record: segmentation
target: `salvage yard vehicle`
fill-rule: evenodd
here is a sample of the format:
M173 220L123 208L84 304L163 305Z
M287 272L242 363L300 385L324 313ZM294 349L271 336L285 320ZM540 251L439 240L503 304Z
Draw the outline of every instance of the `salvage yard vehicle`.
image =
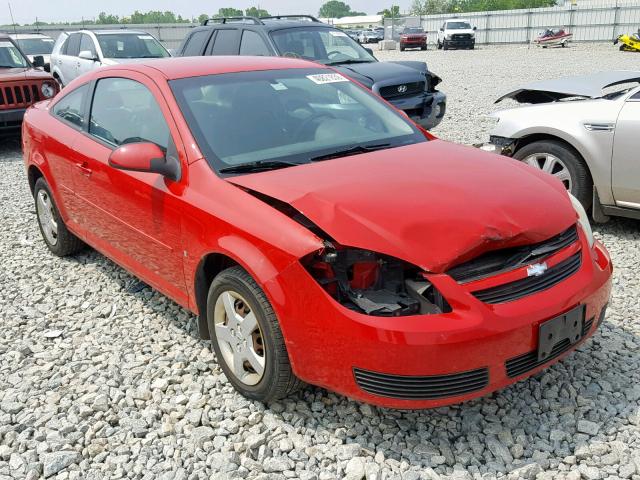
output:
M378 43L384 39L384 31L373 29L365 29L359 32L358 39L359 43L363 44L374 43Z
M427 35L421 27L407 27L401 32L399 42L399 47L401 52L408 48L419 48L422 50L427 50Z
M58 91L57 85L50 74L37 68L44 66L44 59L40 56L36 56L33 63L29 60L12 38L0 33L0 134L19 132L25 110L34 103L43 100L52 98Z
M640 52L640 28L636 34L628 35L626 34L618 36L614 41L614 45L620 44L619 48L621 51L625 51Z
M219 363L230 383L246 397L266 402L289 394L305 381L369 403L398 408L424 408L460 402L492 392L533 374L559 360L596 331L603 318L610 293L612 267L606 248L594 238L583 208L556 179L513 160L438 140L368 90L330 68L296 58L240 57L182 58L108 67L76 79L53 101L39 103L27 112L23 129L24 158L44 243L58 256L73 254L86 242L198 316L201 335L211 340Z
M177 56L221 55L242 55L281 56L311 60L331 67L364 85L404 112L414 121L429 130L435 127L443 120L446 110L446 95L435 88L442 80L429 70L426 63L417 61L378 62L370 50L364 48L354 41L344 32L321 22L312 16L296 15L272 17L229 17L212 19L192 30L176 53Z
M550 46L559 46L564 48L569 42L572 38L572 34L567 32L563 29L547 29L538 36L538 37L533 40L534 44L543 47L541 48L546 48Z
M64 86L79 76L102 66L129 63L152 58L163 58L171 56L164 46L150 34L143 31L121 30L99 30L93 31L85 30L74 32L62 32L56 42L51 57L51 72L61 86Z
M46 35L39 33L19 33L9 35L20 47L23 52L32 63L33 63L36 56L42 56L44 61L44 68L46 71L50 71L50 57L54 44L54 40Z
M611 71L590 75L534 82L507 93L498 99L496 103L508 98L520 103L528 103L532 105L500 111L491 115L499 120L491 133L490 142L482 148L510 156L554 176L588 209L593 205L593 218L598 221L606 221L608 215L620 216L640 219L640 163L637 158L640 147L640 71Z
M438 32L437 43L437 48L447 50L453 48L459 48L474 49L475 45L475 38L476 26L472 27L468 21L460 19L451 19L445 21Z

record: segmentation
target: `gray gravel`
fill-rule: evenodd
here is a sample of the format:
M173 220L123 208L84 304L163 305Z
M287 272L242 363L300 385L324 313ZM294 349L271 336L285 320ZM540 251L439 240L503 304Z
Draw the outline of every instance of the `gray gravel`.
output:
M0 238L0 322L0 478L104 479L109 478L179 479L212 478L388 479L487 478L563 479L640 478L640 280L640 222L617 220L595 228L609 248L615 263L615 287L607 318L599 332L566 360L543 373L490 396L461 405L429 411L391 411L356 403L321 389L309 388L286 400L268 405L250 402L235 393L216 364L207 344L198 339L195 318L160 294L139 285L133 277L92 250L63 261L48 254L40 238L16 141L0 140L0 216L3 226ZM436 133L445 138L467 143L483 140L489 124L482 116L493 109L491 102L503 89L529 79L614 68L634 68L637 56L619 53L613 46L581 46L563 50L530 50L518 47L442 52L383 54L380 58L427 58L433 70L446 79L442 87L449 95L449 114Z

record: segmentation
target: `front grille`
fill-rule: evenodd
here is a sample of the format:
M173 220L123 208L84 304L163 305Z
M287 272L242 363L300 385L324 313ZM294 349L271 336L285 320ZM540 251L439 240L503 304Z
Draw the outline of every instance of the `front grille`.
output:
M576 272L577 272L581 264L581 253L580 251L567 259L550 268L543 274L539 276L532 276L502 285L478 291L472 292L474 296L484 303L493 304L504 303L516 300L548 289L561 282Z
M38 84L21 84L23 85L0 86L0 105L9 108L25 108L40 100L40 90Z
M406 97L415 95L424 91L425 87L425 81L421 81L419 82L415 82L403 84L399 84L390 86L385 86L380 88L380 96L386 99L394 99ZM406 91L399 91L404 89L401 87L406 87Z
M475 280L520 267L527 264L533 263L554 254L579 240L576 225L547 240L536 244L493 251L482 255L472 260L454 267L446 273L460 283Z
M556 358L569 349L572 345L568 339L564 339L556 344L553 348L549 356L544 359L539 361L538 358L537 351L533 351L513 358L506 361L505 363L508 376L513 378L532 370ZM584 321L582 328L582 336L585 336L589 331L595 318L593 318Z
M471 35L469 34L453 34L452 37L453 40L469 40L471 39Z
M427 400L458 396L480 390L488 385L489 377L488 367L470 371L443 375L419 376L407 376L378 373L354 368L354 374L356 382L364 391L375 395L400 399L421 400Z

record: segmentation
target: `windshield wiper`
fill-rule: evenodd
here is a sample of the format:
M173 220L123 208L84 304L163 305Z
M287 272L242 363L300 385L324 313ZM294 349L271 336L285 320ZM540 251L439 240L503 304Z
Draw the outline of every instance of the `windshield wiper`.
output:
M366 145L357 145L325 154L314 157L309 160L313 162L326 160L353 155L356 155L362 153L366 153L389 148L392 146L391 143L380 143L382 144Z
M265 171L283 168L300 165L299 163L282 161L275 161L261 160L222 168L218 171L221 173L248 173L261 171Z
M347 59L349 60L344 60L340 61L332 62L325 64L329 66L334 65L350 64L365 63L372 63L375 61L371 60L367 60Z

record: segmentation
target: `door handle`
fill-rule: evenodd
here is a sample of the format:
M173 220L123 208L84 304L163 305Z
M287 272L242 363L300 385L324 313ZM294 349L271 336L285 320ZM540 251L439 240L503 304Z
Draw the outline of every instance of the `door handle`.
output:
M82 163L77 163L76 166L81 172L84 175L88 177L92 175L92 171L89 167L88 169L88 165L87 161Z

